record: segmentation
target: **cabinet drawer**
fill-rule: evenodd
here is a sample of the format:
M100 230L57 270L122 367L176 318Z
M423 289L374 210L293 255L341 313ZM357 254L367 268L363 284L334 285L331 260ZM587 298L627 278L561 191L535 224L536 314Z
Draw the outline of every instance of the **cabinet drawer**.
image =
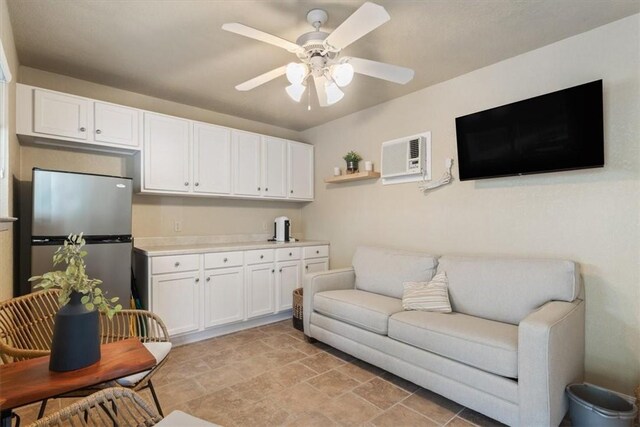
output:
M274 258L274 251L271 249L266 249L264 250L251 250L245 252L245 260L248 265L254 264L265 263L273 262Z
M295 260L300 259L301 253L301 248L297 247L291 248L281 248L276 250L276 261Z
M159 274L179 272L190 271L194 271L199 269L199 255L176 255L174 256L165 256L153 257L151 263L151 274Z
M329 248L326 244L321 246L311 246L303 248L303 258L305 259L316 258L329 257Z
M243 266L243 252L239 251L235 252L229 252L211 253L205 254L205 269L239 266Z

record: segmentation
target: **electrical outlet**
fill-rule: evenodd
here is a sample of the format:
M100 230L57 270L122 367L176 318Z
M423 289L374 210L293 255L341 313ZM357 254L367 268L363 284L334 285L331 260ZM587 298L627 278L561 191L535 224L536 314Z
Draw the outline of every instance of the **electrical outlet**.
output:
M174 232L181 232L182 230L182 222L179 220L175 220L174 223Z

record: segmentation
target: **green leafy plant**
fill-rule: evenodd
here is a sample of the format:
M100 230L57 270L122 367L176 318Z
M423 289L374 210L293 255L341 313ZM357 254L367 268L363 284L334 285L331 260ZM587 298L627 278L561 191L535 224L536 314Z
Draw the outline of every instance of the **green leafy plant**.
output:
M108 298L102 291L99 286L102 280L89 278L86 272L86 266L83 259L88 253L82 249L85 243L82 233L78 235L70 234L62 246L57 249L53 256L53 267L65 262L67 268L63 271L52 271L39 276L30 277L29 281L41 281L34 287L45 289L56 287L60 289L59 302L61 306L65 305L70 301L70 297L73 291L82 294L81 303L89 310L97 309L112 318L114 314L122 309L121 304L112 305L118 301L119 297Z
M343 158L346 162L358 162L362 160L362 158L359 154L354 151L351 151L347 153Z

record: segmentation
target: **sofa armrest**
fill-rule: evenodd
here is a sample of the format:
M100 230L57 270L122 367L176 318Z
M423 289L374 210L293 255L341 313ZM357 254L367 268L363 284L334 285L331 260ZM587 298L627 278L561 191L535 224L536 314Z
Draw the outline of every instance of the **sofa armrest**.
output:
M559 425L567 410L568 404L565 392L566 385L576 382L582 381L584 373L585 331L585 305L583 300L577 299L572 302L551 301L529 315L519 324L518 339L518 382L520 414L520 426L534 425L538 426Z
M353 268L344 268L314 273L306 275L303 285L303 311L304 333L310 337L309 329L311 314L313 311L313 305L314 295L319 292L332 290L351 289L355 288L355 272Z

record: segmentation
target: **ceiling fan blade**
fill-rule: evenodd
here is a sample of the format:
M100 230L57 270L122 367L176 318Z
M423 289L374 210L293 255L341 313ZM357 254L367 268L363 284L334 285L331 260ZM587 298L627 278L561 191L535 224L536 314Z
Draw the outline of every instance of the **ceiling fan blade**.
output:
M384 7L370 2L366 2L330 34L325 40L325 44L338 49L343 49L363 36L390 20L390 16L387 12Z
M354 72L389 81L400 84L405 84L412 80L414 76L414 70L407 68L385 63L359 58L352 57L347 59L348 63L353 66Z
M265 73L235 86L236 90L241 91L247 91L259 86L272 80L286 73L286 65L280 67Z
M327 80L325 76L314 76L314 82L318 99L319 105L323 107L329 106L327 99L327 95L326 91L325 84Z
M238 23L226 23L222 25L222 29L240 35L280 47L290 52L295 53L305 51L302 47L292 42L254 28Z

